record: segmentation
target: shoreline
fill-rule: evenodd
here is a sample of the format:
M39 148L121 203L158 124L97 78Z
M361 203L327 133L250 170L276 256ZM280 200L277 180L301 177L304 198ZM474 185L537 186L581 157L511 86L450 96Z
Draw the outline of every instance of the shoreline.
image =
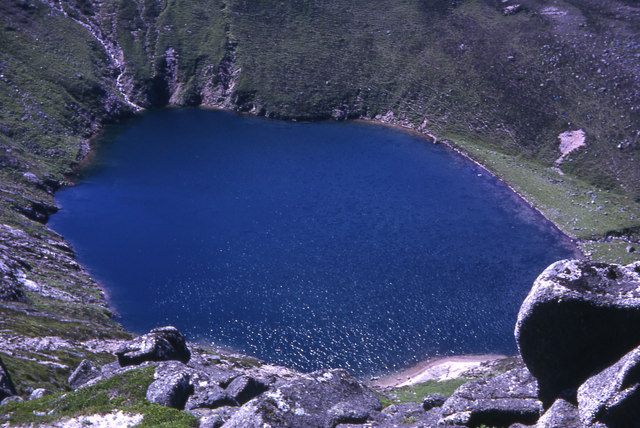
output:
M552 220L540 209L531 201L518 191L501 177L492 171L486 166L476 160L463 149L456 146L454 142L444 139L438 139L433 133L417 129L410 126L397 123L390 122L383 119L367 118L358 118L353 120L361 122L370 123L382 126L386 126L414 134L428 140L433 144L442 144L450 150L466 159L483 170L504 185L530 207L538 213L553 226L556 230L567 238L572 243L581 259L587 258L579 244L579 240L573 237Z
M509 358L509 356L501 354L470 354L468 355L457 355L442 357L436 357L424 360L406 369L395 372L378 377L375 377L365 383L372 387L380 389L387 389L413 385L432 380L445 380L457 378L464 372L479 366L483 363Z
M436 380L451 373L460 373L478 366L483 363L509 357L507 355L497 354L469 354L438 357L433 357L419 362L408 368L382 375L371 379L362 379L363 382L374 388L385 389L410 385L431 380ZM432 144L442 144L453 152L469 161L506 186L526 204L537 212L555 228L558 232L569 240L579 258L586 258L577 241L563 230L530 201L501 178L452 142L447 140L441 140L429 131L416 129L407 125L385 121L385 119L360 117L348 120L392 128L404 132L408 132ZM108 127L119 126L132 119L138 118L150 110L142 109L124 117L116 123L104 125L84 142L89 146L89 151L74 165L70 166L70 173L64 175L67 180L63 187L73 186L77 184L80 171L95 159L96 153L100 147L102 137L109 133ZM110 301L108 289L89 272L90 277L94 280L103 294L105 302L114 315L113 320L126 332L136 334L124 328L118 314ZM250 112L244 112L217 106L199 106L194 108L228 112L244 116L260 117ZM164 107L173 109L188 108L173 105ZM292 120L272 118L265 119L291 122ZM325 121L335 121L330 118ZM193 342L199 343L197 339Z

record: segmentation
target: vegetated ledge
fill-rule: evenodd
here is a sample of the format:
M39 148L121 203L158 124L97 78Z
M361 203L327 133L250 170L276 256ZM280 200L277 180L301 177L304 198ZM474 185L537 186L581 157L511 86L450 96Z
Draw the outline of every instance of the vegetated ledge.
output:
M110 123L132 115L137 103L146 106L171 104L216 107L287 119L366 118L400 125L444 138L503 179L564 230L600 259L631 261L637 253L627 253L626 247L636 245L638 209L633 197L593 185L593 176L578 169L594 167L594 159L577 150L567 172L544 160L557 158L555 137L566 130L568 119L550 124L536 116L530 120L542 126L545 145L539 153L524 146L508 149L518 139L504 139L505 134L517 131L524 141L534 141L516 125L526 115L509 120L503 113L514 110L512 103L497 109L490 99L495 94L505 98L517 95L509 82L520 82L520 88L536 107L522 111L538 115L538 109L558 110L533 91L544 74L552 72L554 81L543 83L558 93L560 105L597 145L589 148L602 158L611 153L605 143L615 145L616 163L634 155L637 144L625 134L635 129L635 113L620 119L620 110L636 101L628 89L628 76L638 75L626 55L634 50L633 29L626 18L634 17L634 7L621 8L614 35L599 34L597 21L605 19L588 5L545 12L534 0L516 14L503 19L502 12L475 0L428 12L453 29L467 22L480 35L485 27L502 38L501 28L539 28L538 37L549 45L533 47L549 57L526 57L530 45L523 45L515 56L495 51L505 78L503 82L493 71L479 76L463 75L465 82L484 82L462 94L454 88L464 86L442 56L448 55L466 68L484 54L487 40L464 38L427 20L435 31L445 31L446 37L434 41L424 32L434 49L415 56L436 60L437 67L393 56L385 65L379 57L369 58L380 71L389 70L408 85L387 88L386 74L368 90L365 82L348 80L342 72L346 69L358 78L359 68L340 68L341 61L334 61L336 74L314 86L326 89L313 108L298 99L299 78L292 74L268 76L282 88L282 93L269 92L272 88L249 72L251 64L268 74L281 69L255 53L247 19L254 11L270 16L270 10L243 10L240 4L226 2L208 11L213 24L168 37L167 33L183 18L177 9L140 13L140 3L126 2L110 11L117 2L4 2L0 7L2 122L0 128L0 322L1 355L19 393L26 397L32 389L68 390L67 376L85 358L100 366L112 360L111 347L130 337L112 318L102 291L88 273L75 261L70 245L43 224L54 210L53 193L65 181L64 175L88 153L88 138ZM394 2L384 26L414 24L425 17L401 2ZM375 36L380 47L388 48L387 56L404 51L396 46L395 34L403 34L401 25ZM189 58L190 43L215 40L210 58ZM577 58L581 84L575 85L557 58ZM596 61L580 54L589 51L610 65L599 77L588 73ZM598 110L605 128L594 127L582 117L584 109ZM425 66L429 75L408 76L392 65L397 63L417 68ZM290 20L279 29L290 32L302 12L294 9L281 15ZM292 70L307 66L288 53L279 57ZM382 1L368 2L352 15L390 5ZM146 53L136 36L162 34L144 45L155 49ZM322 67L310 60L313 70L304 67L299 74L310 78ZM193 35L204 29L219 31L215 37L196 39ZM598 89L597 108L581 91ZM577 35L596 42L571 48ZM614 122L624 122L620 137L611 137ZM348 40L328 42L350 43L359 49L357 33ZM547 39L544 34L551 26L562 31ZM460 123L488 122L462 130ZM306 45L281 47L290 54ZM540 72L532 66L538 62L549 69ZM489 113L473 105L480 99ZM631 183L637 166L627 169ZM624 2L611 2L603 6L615 8ZM478 69L488 71L488 64L478 63ZM256 31L270 28L256 22ZM416 84L427 92L414 94ZM481 86L496 78L498 85ZM500 84L511 90L500 94ZM588 17L586 28L579 15ZM446 116L456 126L446 126Z

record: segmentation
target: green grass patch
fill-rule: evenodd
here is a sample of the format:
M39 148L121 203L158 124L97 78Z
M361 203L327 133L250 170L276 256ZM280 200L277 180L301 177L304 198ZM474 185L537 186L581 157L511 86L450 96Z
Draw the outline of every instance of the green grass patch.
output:
M640 260L640 254L635 253L622 254L624 240L605 244L590 242L627 230L636 230L640 225L640 204L634 201L630 196L599 188L568 173L560 174L556 168L550 168L517 155L510 155L488 148L484 144L474 143L454 136L455 146L459 147L471 157L487 167L490 171L500 177L569 236L575 239L586 241L579 245L600 260L614 262ZM565 167L561 164L560 171Z
M25 424L32 424L39 425L50 424L65 417L74 417L82 415L105 414L118 410L132 414L141 414L145 417L139 426L148 427L192 427L197 426L197 419L184 412L152 404L145 399L146 390L153 380L154 366L141 369L133 370L86 388L72 392L53 394L32 401L6 404L2 409L6 421L13 425Z
M614 239L609 242L599 242L589 241L581 242L580 246L584 253L588 255L592 259L596 261L602 261L610 263L615 263L625 265L635 262L640 261L640 255L638 252L638 244L633 244L637 251L630 253L626 250L630 244L624 240Z
M422 403L423 398L431 394L439 394L448 397L452 395L455 390L472 379L466 378L458 378L454 379L442 381L433 380L413 385L390 389L379 395L383 408L393 404L409 402L416 403Z

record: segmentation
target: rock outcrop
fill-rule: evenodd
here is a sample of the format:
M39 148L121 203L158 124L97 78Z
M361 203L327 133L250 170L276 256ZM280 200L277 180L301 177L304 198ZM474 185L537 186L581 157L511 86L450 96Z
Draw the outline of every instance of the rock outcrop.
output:
M116 353L120 366L136 365L146 361L159 361L176 360L185 363L189 361L190 357L190 352L186 345L183 335L175 327L169 326L153 329L150 333L137 337L130 341L125 343Z
M432 409L437 407L441 407L446 402L447 398L439 394L431 394L423 398L422 406L425 411L428 411Z
M435 407L426 411L417 403L400 403L394 404L382 410L372 425L382 427L404 427L408 426L417 427L436 427L442 415L441 407Z
M223 357L207 348L186 344L182 335L175 327L162 327L122 344L111 344L118 361L98 367L84 360L68 379L72 388L85 387L127 371L154 366L154 379L145 391L147 400L153 403L186 411L198 418L201 427L322 427L465 426L469 427L488 426L555 428L565 427L610 428L631 426L640 419L640 338L636 324L640 297L640 263L623 266L572 260L555 263L541 274L521 308L515 334L523 357L506 360L495 377L488 376L462 384L449 398L437 395L426 396L421 403L394 403L383 410L378 395L347 372L340 369L323 370L306 374L275 366L270 366L244 356ZM20 400L0 361L0 401ZM468 371L468 376L480 376L481 370ZM32 398L40 397L45 391L34 391Z
M291 380L283 380L278 382L268 391L248 403L232 416L224 427L262 427L266 425L289 427L333 427L343 423L364 423L382 408L376 395L344 370L335 369L318 371L305 375L301 375Z
M580 422L579 415L577 406L569 402L562 398L558 398L553 404L538 421L535 428L557 428L580 427Z
M631 351L610 367L591 377L579 387L577 397L579 408L580 420L585 427L616 427L629 426L631 422L640 424L640 346Z
M191 383L189 374L185 371L180 371L159 376L156 370L156 380L151 384L147 390L146 395L147 400L155 404L178 409L183 409L193 389Z
M537 421L542 413L542 404L537 397L537 382L524 366L507 372L494 378L472 381L458 388L442 407L442 423L446 425L486 426L508 426L515 423L533 424Z
M515 330L516 340L524 362L538 381L540 397L547 408L566 390L574 391L592 374L614 363L622 356L640 344L640 263L624 266L576 260L564 260L553 264L539 276L520 310Z
M68 379L69 386L73 389L76 389L94 379L98 378L101 374L100 370L90 361L83 360L79 365L73 372Z
M0 358L0 402L6 398L12 396L16 395L16 391L14 385L4 364Z

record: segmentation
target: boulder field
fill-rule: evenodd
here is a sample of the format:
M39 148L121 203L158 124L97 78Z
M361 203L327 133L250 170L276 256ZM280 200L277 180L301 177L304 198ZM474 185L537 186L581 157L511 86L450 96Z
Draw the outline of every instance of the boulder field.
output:
M186 341L177 329L169 326L155 329L144 335L123 341L115 350L116 360L101 367L84 360L69 377L70 388L75 390L85 388L123 373L143 367L153 367L154 379L146 389L146 400L156 404L186 411L198 418L200 427L396 427L401 426L430 427L442 426L495 427L640 427L640 262L624 266L577 260L563 260L553 264L538 277L520 310L515 330L515 334L521 356L514 368L499 375L470 381L460 387L448 398L436 395L425 396L423 403L399 403L383 408L380 397L385 391L376 391L344 370L333 369L304 373L265 364L229 364L212 351ZM0 396L4 403L19 400L9 374L0 361ZM39 398L44 392L29 398Z

